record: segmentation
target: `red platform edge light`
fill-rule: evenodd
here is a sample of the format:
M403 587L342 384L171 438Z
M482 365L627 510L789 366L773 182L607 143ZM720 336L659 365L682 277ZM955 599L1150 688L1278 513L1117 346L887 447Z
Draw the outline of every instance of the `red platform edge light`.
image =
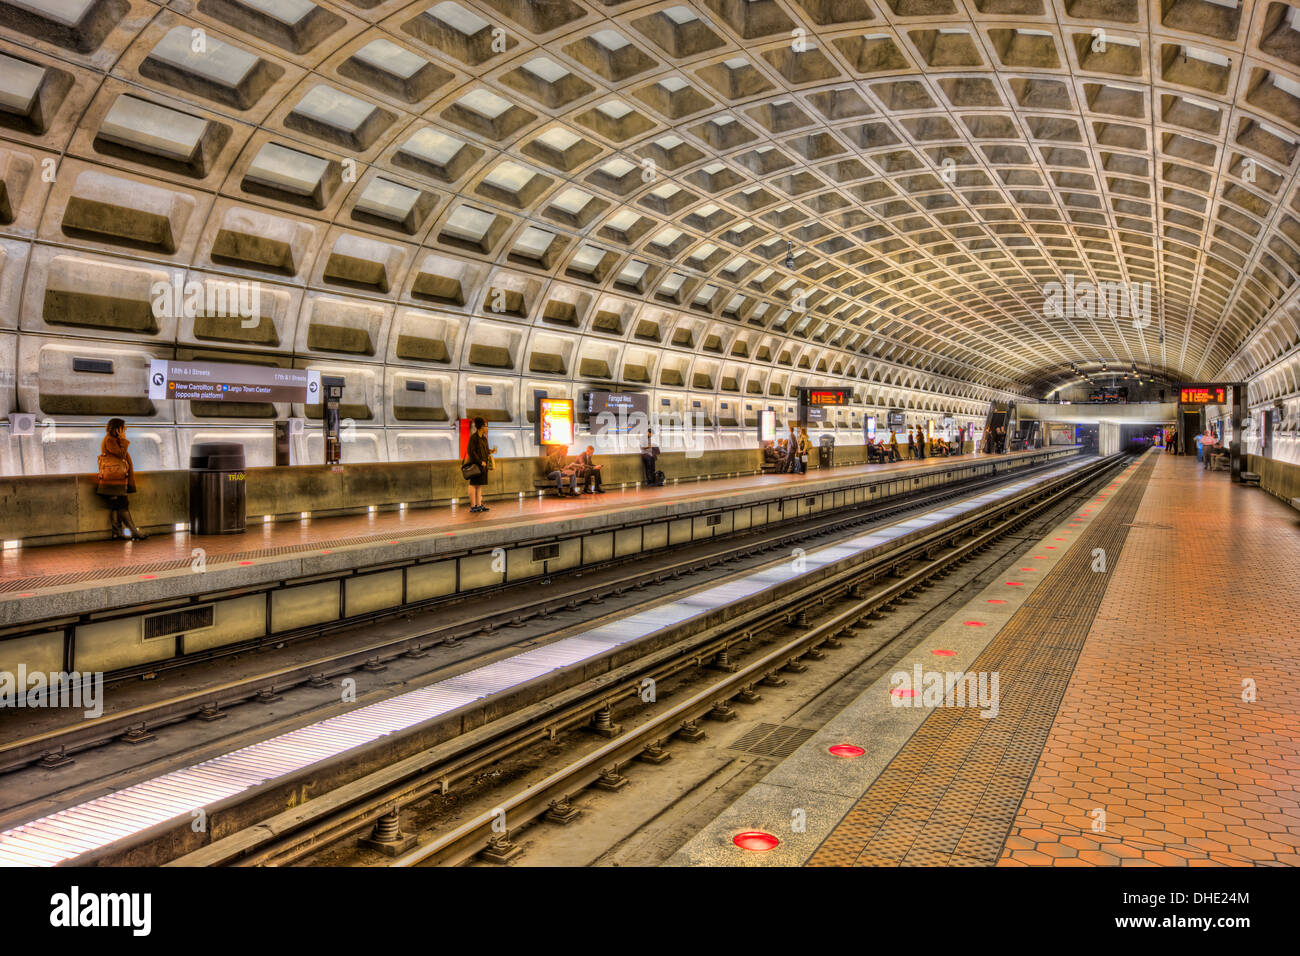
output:
M828 748L828 752L837 757L849 759L860 757L866 753L864 749L855 745L847 744L837 744Z
M762 852L774 849L781 842L774 835L761 831L746 831L736 835L733 839L733 843L740 849L757 852Z
M1006 604L1007 602L1003 599L988 599L986 603L995 604Z
M250 560L244 560L237 562L241 565L247 566L248 565L252 565L254 562Z
M1023 586L1023 582L1013 581L1007 581L1004 583L1008 586L1016 587Z
M963 622L964 626L975 627L981 627L986 626L986 622L979 621L975 620L968 620Z
M890 691L890 695L902 698L904 697L909 698L917 696L917 692L911 689L893 688Z
M936 656L951 657L956 656L956 652L948 649L932 649L931 654Z

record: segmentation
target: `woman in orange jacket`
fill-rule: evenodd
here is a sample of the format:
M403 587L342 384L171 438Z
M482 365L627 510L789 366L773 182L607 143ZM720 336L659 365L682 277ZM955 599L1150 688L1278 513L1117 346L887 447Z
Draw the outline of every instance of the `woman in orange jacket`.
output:
M102 442L98 463L99 467L96 493L105 498L111 514L113 538L125 540L143 540L148 538L136 525L130 512L127 496L136 492L133 464L128 449L130 442L125 438L126 424L122 418L113 418L106 424L106 435Z

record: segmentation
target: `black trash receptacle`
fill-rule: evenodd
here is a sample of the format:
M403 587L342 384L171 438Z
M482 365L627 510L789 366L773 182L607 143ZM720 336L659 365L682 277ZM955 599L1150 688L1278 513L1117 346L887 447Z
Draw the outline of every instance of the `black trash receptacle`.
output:
M829 468L833 467L834 450L835 437L831 436L821 436L819 444L819 468Z
M245 456L243 444L214 442L197 444L191 447L189 484L190 510L190 534L199 535L241 533L245 531L246 513Z

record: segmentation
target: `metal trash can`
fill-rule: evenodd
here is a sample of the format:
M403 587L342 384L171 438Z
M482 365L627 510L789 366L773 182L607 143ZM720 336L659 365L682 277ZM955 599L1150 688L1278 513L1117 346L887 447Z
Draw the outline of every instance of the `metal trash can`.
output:
M827 435L820 438L818 452L818 460L819 468L829 468L833 467L834 450L835 437Z
M213 442L197 444L191 447L189 481L190 533L197 535L244 533L246 522L246 482L244 446L238 443Z

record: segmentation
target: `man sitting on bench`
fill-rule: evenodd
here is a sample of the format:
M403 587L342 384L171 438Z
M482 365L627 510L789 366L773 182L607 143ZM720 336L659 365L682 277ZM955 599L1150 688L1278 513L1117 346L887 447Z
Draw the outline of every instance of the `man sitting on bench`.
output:
M584 493L592 493L594 484L594 494L604 494L601 485L601 465L593 463L594 446L589 445L583 453L577 457L576 464L580 467L584 485Z
M581 469L577 462L567 463L564 445L549 446L550 452L545 460L544 471L548 478L555 481L558 494L562 497L568 495L575 496L579 494L578 485ZM566 493L564 486L565 477L569 479L571 489Z
M658 483L656 479L656 466L660 451L659 447L652 442L653 431L647 428L645 443L640 448L645 482L646 486L656 486Z

